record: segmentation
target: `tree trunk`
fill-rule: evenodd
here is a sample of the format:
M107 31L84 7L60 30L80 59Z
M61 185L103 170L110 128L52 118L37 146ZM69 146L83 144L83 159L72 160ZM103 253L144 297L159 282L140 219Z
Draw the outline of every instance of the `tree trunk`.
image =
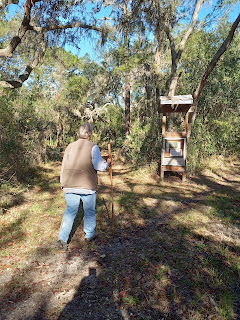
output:
M125 126L126 134L130 134L130 120L131 106L130 97L131 87L130 83L131 77L130 72L128 69L125 74ZM123 28L124 41L124 45L125 63L128 64L130 52L130 44L129 25L129 21L126 21L126 22ZM128 12L127 1L125 1L124 6L124 15L127 19L128 15Z
M171 53L172 57L172 61L171 76L169 90L168 95L170 96L174 96L177 87L178 81L181 75L177 76L177 71L180 59L184 50L186 43L194 28L197 22L199 12L203 3L204 3L204 0L198 0L200 1L196 1L195 8L192 17L192 21L183 38L180 44L180 46L178 52L176 52L175 41L173 35L172 35L169 27L165 25L165 30L170 43Z
M150 65L147 63L144 64L145 70L145 82L146 100L146 105L145 116L151 116L152 104L152 97L151 80L151 76Z
M130 103L130 89L131 91L130 82L130 75L128 72L125 77L125 124L126 134L129 134L130 132L130 110L131 112Z
M156 96L156 106L157 112L161 113L160 112L161 107L160 104L160 92L161 92L159 83L160 79L161 71L161 54L163 46L164 32L165 31L161 29L161 24L160 20L159 20L156 25L155 34L157 42L157 47L155 55L156 71L155 86L156 84L155 92ZM160 29L160 34L159 32Z
M147 82L145 86L146 94L146 100L147 98L146 107L146 116L151 116L152 105L151 100L152 102L151 97L151 87Z
M160 89L157 85L156 87L156 107L159 114L160 114L161 105L160 104Z
M57 147L60 147L60 138L62 134L63 128L62 123L60 118L59 116L59 121L57 127Z

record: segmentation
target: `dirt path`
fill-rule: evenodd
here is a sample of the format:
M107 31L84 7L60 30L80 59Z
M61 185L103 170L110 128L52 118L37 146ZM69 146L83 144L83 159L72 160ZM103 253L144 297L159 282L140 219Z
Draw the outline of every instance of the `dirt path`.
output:
M100 174L100 186L97 203L97 221L99 238L96 242L88 244L84 242L81 224L72 236L68 252L59 252L55 245L65 205L63 196L58 183L60 164L55 163L42 167L34 185L20 192L18 206L14 202L1 216L0 320L31 319L170 319L174 320L181 319L227 319L232 320L240 318L240 294L238 286L240 267L239 253L240 249L239 220L240 196L240 163L235 160L227 162L219 161L214 165L197 177L190 177L184 185L177 176L168 176L164 182L160 182L153 169L148 167L139 168L121 163L116 163L114 169L114 198L116 219L115 224L115 238L111 237L111 227L110 214L111 202L109 176L107 172Z

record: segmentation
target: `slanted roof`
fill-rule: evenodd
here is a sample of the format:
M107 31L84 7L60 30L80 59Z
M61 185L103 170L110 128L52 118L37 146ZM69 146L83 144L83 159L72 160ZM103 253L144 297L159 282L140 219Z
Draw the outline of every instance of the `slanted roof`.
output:
M161 110L162 113L179 112L186 112L189 110L193 103L193 99L192 95L180 95L178 96L160 96L160 100Z

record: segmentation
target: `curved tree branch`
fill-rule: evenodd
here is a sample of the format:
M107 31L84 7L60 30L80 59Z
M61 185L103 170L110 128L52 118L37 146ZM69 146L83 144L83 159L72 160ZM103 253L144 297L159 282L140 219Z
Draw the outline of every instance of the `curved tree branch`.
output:
M105 39L108 32L106 26L98 27L94 24L92 25L86 24L76 20L74 20L66 24L47 24L46 26L42 27L35 26L30 24L31 18L31 10L34 4L43 0L26 0L24 10L24 16L21 24L18 30L18 34L12 38L9 44L6 48L0 49L0 56L12 58L13 54L17 47L22 41L27 31L33 31L44 34L44 33L56 30L62 30L66 29L79 28L101 32L103 41ZM43 41L39 44L38 49L35 53L35 57L32 63L26 67L24 73L20 75L17 80L4 80L0 81L0 87L14 88L18 88L22 86L23 82L27 80L32 71L39 63L42 59L45 53L46 47L46 41ZM7 2L7 0L4 1ZM12 1L18 1L14 0Z
M193 97L195 102L195 104L198 99L200 94L206 83L209 76L215 67L220 58L228 48L233 39L234 34L238 25L240 22L240 13L237 18L234 23L233 23L231 28L227 37L222 44L209 64L206 70L203 75L199 84L193 95Z
M36 68L39 63L41 63L45 54L47 46L47 42L44 37L44 34L42 34L42 36L41 40L38 45L38 50L35 51L35 54L34 59L31 64L27 65L23 73L19 75L18 79L16 80L4 80L0 81L0 87L9 88L13 89L21 87L23 84L29 77L34 68Z
M168 26L165 26L165 30L170 43L171 52L172 58L172 63L171 74L169 90L168 95L172 97L175 93L179 77L175 74L177 74L177 68L181 57L185 47L187 41L197 23L199 12L203 3L206 1L204 0L198 0L200 1L196 1L196 3L194 11L192 17L192 21L181 42L180 45L178 52L176 52L174 38L172 35Z
M7 7L8 5L13 4L18 4L19 2L19 0L0 0L0 9L3 9Z
M75 21L70 22L66 24L50 24L43 27L32 26L29 26L29 30L31 30L39 32L46 32L51 31L68 29L77 28L87 29L96 31L100 32L104 32L106 29L103 27L98 27L95 25L90 25L83 23L79 21L73 20Z
M189 121L189 125L188 138L189 138L191 134L192 128L194 124L196 117L197 112L197 108L199 97L206 83L208 78L215 67L220 58L225 52L228 48L233 40L234 34L240 22L240 13L238 16L232 25L232 26L228 34L228 35L220 47L207 67L202 77L198 86L193 94L193 103L194 111L190 123Z
M192 16L192 22L184 36L180 44L180 47L177 56L177 61L178 63L180 59L183 51L185 47L187 41L189 37L193 31L193 30L196 25L198 18L199 12L202 6L205 1L206 0L201 0L198 2L196 2L195 9Z
M21 42L24 36L28 30L30 30L31 10L34 4L37 2L42 1L40 0L26 0L24 10L24 17L18 31L18 35L13 37L9 44L6 48L2 49L0 49L0 56L5 57L12 57L14 52L16 48Z
M0 49L0 56L5 57L12 57L15 50L22 40L28 30L33 30L37 32L44 32L57 30L61 30L73 28L79 28L98 31L102 33L103 37L105 37L107 33L107 30L105 26L101 27L97 27L96 25L92 25L86 24L76 20L74 20L66 24L50 24L43 27L34 26L30 24L31 18L31 10L34 4L43 0L26 0L25 4L24 13L24 17L19 29L17 35L13 37L9 44L6 48Z

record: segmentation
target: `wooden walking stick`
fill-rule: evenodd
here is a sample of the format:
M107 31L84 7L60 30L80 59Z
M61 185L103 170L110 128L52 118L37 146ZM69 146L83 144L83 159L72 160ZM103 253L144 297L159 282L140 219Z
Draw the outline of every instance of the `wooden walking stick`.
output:
M113 185L112 168L112 163L111 161L111 164L109 168L110 177L111 183L111 189L112 205L112 235L114 238L114 210L113 193ZM111 150L111 145L112 144L108 143L108 150L109 158L111 159L112 162L112 157Z

